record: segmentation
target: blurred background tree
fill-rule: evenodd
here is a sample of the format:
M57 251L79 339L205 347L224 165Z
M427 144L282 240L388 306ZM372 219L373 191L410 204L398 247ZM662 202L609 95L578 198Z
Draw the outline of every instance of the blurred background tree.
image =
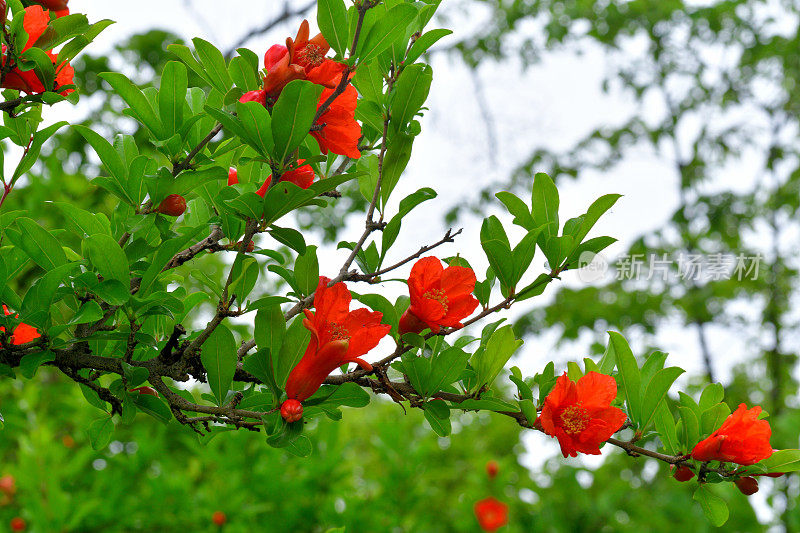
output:
M721 376L728 396L769 410L775 447L798 448L800 420L797 397L797 314L798 220L800 172L797 83L800 72L796 2L728 1L453 0L443 6L442 17L461 20L466 12L484 22L475 30L457 28L453 39L433 53L464 61L475 84L467 90L481 105L484 122L473 126L494 143L501 123L484 97L496 81L481 73L497 64L534 70L553 58L589 53L605 61L604 91L627 99L626 115L597 127L567 147L535 141L522 147L517 168L497 184L473 175L472 211L490 209L489 190L528 188L534 171L547 171L555 179L599 180L621 171L644 152L674 179L677 204L668 221L613 252L662 256L729 254L763 258L757 279L693 280L674 272L667 280L616 280L555 288L551 302L516 320L517 332L535 343L544 331L557 331L558 349L572 354L599 353L605 330L613 329L638 338L642 354L672 335L693 343L703 371L690 378L698 387ZM6 422L0 445L0 473L16 477L19 491L11 504L0 508L2 522L23 515L34 531L214 530L210 513L221 509L228 517L227 531L251 531L255 523L275 531L320 531L345 525L348 531L476 531L472 504L491 493L511 506L509 531L701 531L708 527L686 488L669 477L665 468L613 452L599 462L549 460L557 446L534 447L509 420L464 414L454 438L437 439L416 411L404 416L397 406L346 412L343 425L320 423L314 456L302 461L265 446L257 433L227 433L204 445L174 422L165 427L142 417L105 451L93 452L83 431L94 416L75 389L44 369L23 387L0 380L0 406ZM104 133L135 132L135 122L121 114L122 101L103 88L97 73L120 68L142 86L159 84L154 77L169 57L165 46L182 38L160 28L122 39L108 54L85 55L74 64L82 97L79 122ZM73 129L63 129L48 145L26 184L8 198L8 208L42 206L45 201L68 201L88 210L109 211L104 194L86 188L86 178L100 173L83 140ZM762 482L762 491L751 500L731 491L729 531L800 530L800 479L795 475ZM246 44L280 42L313 7L293 0L274 15L240 36ZM364 202L354 187L318 218L299 219L296 225L334 243L346 227L342 222ZM454 204L445 222L468 223L471 210ZM500 461L501 474L491 485L482 470L488 458ZM48 225L58 226L59 211L46 207L40 211ZM224 257L208 256L203 268L222 268ZM629 220L633 227L653 227L654 221ZM187 0L186 16L200 16ZM742 362L731 369L730 351Z

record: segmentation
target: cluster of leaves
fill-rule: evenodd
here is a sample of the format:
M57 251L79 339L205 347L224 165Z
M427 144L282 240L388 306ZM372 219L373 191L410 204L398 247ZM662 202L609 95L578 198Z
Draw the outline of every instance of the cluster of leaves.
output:
M361 369L334 376L305 402L302 422L286 422L279 413L287 378L302 358L311 337L299 312L312 306L318 279L327 269L301 231L276 224L294 211L310 211L335 199L337 186L355 178L368 205L364 232L358 241L338 244L351 252L334 281L374 282L437 246L454 240L452 234L388 267L384 262L401 229L403 219L422 203L435 197L433 189L421 189L398 202L397 213L389 218L390 198L408 163L432 79L432 68L419 59L447 30L424 31L439 2L362 2L347 9L342 0L319 1L317 23L345 68L340 84L348 84L350 71L361 97L355 115L363 123L359 162L331 153L323 155L313 136L321 88L304 79L289 82L271 107L239 99L261 85L257 54L243 48L230 60L212 44L197 37L193 49L179 44L168 49L178 59L164 64L159 87L140 88L122 73L106 72L99 76L127 105L125 112L141 126L140 137L120 134L111 141L88 126L74 126L102 163L103 173L91 182L119 201L109 215L62 202L54 204L66 221L63 228L45 229L30 209L0 213L0 299L16 312L0 318L0 373L31 379L42 365L54 366L79 384L86 401L105 413L86 428L94 449L104 449L112 439L117 425L132 424L140 411L168 424L173 418L207 438L238 428L263 430L270 445L305 457L315 448L304 431L309 420L342 418L341 407L365 407L371 400L366 388L423 410L428 424L440 437L451 434L453 412L497 411L527 428L535 427L538 412L557 379L553 362L529 379L514 367L509 376L519 395L511 401L495 383L522 342L502 320L486 326L478 339L464 334L450 342L445 338L462 328L446 328L435 334L398 333L398 322L410 302L404 296L393 303L380 294L356 295L392 327L396 350L373 366L374 378ZM482 308L464 327L538 294L563 272L580 266L582 255L598 253L615 241L609 237L586 238L598 219L614 205L619 195L603 195L582 215L560 224L558 191L551 178L540 172L533 180L530 205L511 192L497 193L513 221L526 234L513 248L500 217L486 217L478 237L491 267L474 290ZM591 371L614 376L634 435L630 441L607 441L630 452L677 464L730 413L715 387L697 402L683 394L676 424L666 395L682 370L665 366L666 354L656 352L640 367L623 337L614 333L600 363L569 364L568 375L574 380ZM6 114L8 131L50 137L49 127L38 133L40 106L21 114ZM301 158L322 178L306 189L275 179L295 168ZM723 505L704 483L695 494L713 524L724 522ZM237 252L226 274L212 278L201 266L209 255L226 251ZM767 473L800 470L798 450L785 450L777 461L752 467ZM187 199L187 213L178 219L158 213L157 206L174 194ZM10 344L11 333L21 322L37 328L42 337L21 346ZM213 314L204 327L192 327L188 315L208 303ZM286 282L287 292L262 291L268 271ZM549 273L530 273L537 247L547 259ZM669 456L641 446L657 435ZM722 482L743 474L712 465ZM250 250L248 245L263 232L271 244ZM191 377L207 384L209 389L177 386ZM228 167L239 169L240 184L228 185ZM235 316L252 320L253 328L232 326ZM254 190L272 176L271 188L262 196ZM449 263L470 266L460 255ZM9 282L25 275L25 286ZM141 393L146 382L156 390Z

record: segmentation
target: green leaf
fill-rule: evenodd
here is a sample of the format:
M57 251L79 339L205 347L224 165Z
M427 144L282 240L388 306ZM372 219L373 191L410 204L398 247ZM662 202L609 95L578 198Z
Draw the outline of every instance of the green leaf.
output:
M130 274L127 257L116 240L109 236L104 234L96 234L88 237L82 243L84 254L97 269L100 274L106 279L114 279L119 281L125 286L130 286Z
M103 417L103 418L93 421L86 430L91 443L92 448L95 450L100 450L106 447L111 440L114 428L114 425L111 417Z
M428 96L433 77L432 69L429 65L419 64L413 64L404 69L393 87L391 94L391 119L396 128L405 128L424 104Z
M246 357L242 366L243 370L258 378L263 383L270 387L273 397L279 397L281 392L276 383L273 371L272 355L269 349L262 348L253 354Z
M683 445L683 451L692 450L699 440L699 421L697 416L692 409L684 406L679 406L678 411L680 415L683 433L680 437Z
M702 412L723 401L724 397L724 387L718 383L711 383L705 387L701 394L699 402L699 407Z
M160 118L164 128L164 135L168 138L178 132L183 123L183 113L186 102L186 93L188 89L188 73L185 65L177 61L168 61L163 69L158 97L158 103Z
M520 339L516 339L512 326L508 325L496 330L489 339L484 350L476 352L472 357L471 364L477 375L477 386L480 387L486 384L491 384L503 368L513 354L524 342Z
M366 36L361 39L357 46L357 56L361 62L367 62L376 57L390 46L397 40L405 36L407 27L417 17L417 10L412 5L404 3L393 7L384 13L381 17L367 32Z
M206 225L200 225L194 228L187 228L187 233L181 237L168 240L160 245L152 262L143 275L138 292L138 296L142 297L147 293L163 269L174 255L185 248L189 242L193 241L200 231L206 228Z
M298 256L295 262L295 279L300 290L303 295L311 294L316 288L319 282L319 264L316 252L317 246L308 246L305 253Z
M55 360L55 353L48 351L24 355L20 361L19 366L20 372L25 378L30 379L34 377L39 367L46 362L51 362Z
M25 50L21 56L23 63L32 62L34 65L33 69L37 78L40 80L44 88L49 91L53 89L56 75L55 72L55 67L51 59L45 51L39 48L34 47Z
M426 380L426 385L425 396L431 396L444 389L457 380L466 367L470 355L459 348L448 348L431 357L430 362L430 373Z
M519 409L514 404L495 398L483 398L481 399L468 399L453 405L453 409L480 410L486 410L498 412L519 412Z
M286 324L283 313L279 305L269 305L258 310L254 323L254 339L257 345L261 349L267 349L273 354L279 354L286 332Z
M307 249L303 234L292 228L286 228L272 225L268 231L269 234L277 241L288 246L300 254L305 254Z
M449 418L442 419L436 416L433 410L425 408L424 413L425 418L435 433L441 437L447 437L451 432L451 422Z
M317 105L323 87L305 80L294 80L285 86L273 108L272 115L272 135L274 139L275 148L274 153L279 165L284 166L293 151L298 148L308 133L317 110Z
M102 214L94 214L79 208L68 202L53 202L65 216L65 220L69 228L81 237L85 235L89 236L97 234L111 235L109 220Z
M90 300L83 304L78 311L69 322L70 325L75 324L82 324L95 322L101 319L104 313L99 304L95 300Z
M257 102L237 102L236 106L238 117L238 122L233 119L231 121L223 122L225 113L220 116L215 117L226 127L230 127L230 122L233 121L239 129L238 135L260 153L266 157L270 157L275 152L275 144L272 129L272 119L269 113L264 106ZM246 133L243 137L241 130ZM235 134L237 129L233 129Z
M534 182L532 192L532 216L534 223L534 227L540 227L545 225L541 235L542 239L540 242L546 242L547 238L558 235L559 224L558 220L559 199L558 190L550 177L544 173L537 173L534 178ZM554 268L558 265L550 265Z
M658 408L662 403L674 381L685 371L677 367L667 367L656 372L652 379L644 386L645 391L642 402L641 423L640 430L644 432L655 416Z
M225 326L219 325L211 334L201 348L201 361L207 373L208 383L217 401L218 405L222 405L233 380L237 362L237 348L233 334Z
M514 249L512 253L513 268L512 285L518 284L532 263L536 248L537 239L543 228L537 228L527 233Z
M515 195L509 192L502 191L494 194L505 206L509 212L514 216L513 223L529 231L534 229L536 225L528 207L522 200Z
M164 139L168 137L164 135L163 126L161 121L150 102L141 90L132 83L127 77L122 74L114 72L99 73L99 77L109 83L117 94L127 103L136 119L148 128L153 136L157 139Z
M66 264L67 258L61 244L51 233L44 229L31 219L24 217L20 217L15 220L22 233L22 238L17 241L13 237L14 244L21 249L38 265L47 271ZM8 232L10 239L13 234Z
M200 38L192 38L197 55L213 87L224 95L232 85L232 83L223 54L217 48L207 41Z
M725 524L729 516L729 511L726 502L712 491L711 487L707 484L701 484L692 496L695 501L699 502L708 521L715 527L720 527Z
M793 472L800 471L800 450L797 449L775 450L770 457L761 461L752 467L764 473Z
M321 32L329 44L339 55L344 56L348 46L348 33L347 10L343 0L318 0L317 7L317 22Z
M618 377L621 381L628 408L628 413L632 422L638 424L641 420L642 406L642 396L640 370L636 360L627 342L623 336L616 332L609 332L610 339L609 344L609 348L613 348L619 372Z
M680 444L677 437L677 432L675 420L667 404L667 400L658 405L655 414L654 421L654 425L660 439L667 453L674 455L679 453L680 449Z
M286 381L290 372L300 361L309 343L310 337L310 332L303 326L303 317L297 317L287 329L285 337L277 358L273 358L274 370L276 382L280 389L284 389Z
M391 219L383 231L381 250L381 262L389 249L394 243L399 233L403 218L412 210L420 204L436 197L437 193L433 189L427 188L422 188L404 198L400 201L398 213Z
M597 199L589 208L586 213L582 218L582 222L579 230L573 235L576 243L582 242L585 237L600 217L614 205L622 195L616 194L607 194Z
M134 403L139 409L165 424L172 418L171 410L164 401L150 394L136 394L131 396Z
M512 252L509 241L501 222L496 216L492 215L484 220L481 228L480 235L481 245L485 252L492 269L504 287L511 288L514 286L514 276L515 272Z
M363 388L353 382L348 382L341 385L333 387L326 386L322 388L305 402L307 405L344 406L359 408L364 407L370 403L370 396Z
M131 204L135 203L126 191L127 177L127 169L122 159L119 154L107 140L99 134L84 126L80 125L73 125L73 127L91 146L97 154L103 164L112 176L114 182L126 201Z
M444 37L453 33L451 29L434 29L429 31L418 37L407 53L405 62L408 64L413 63L417 59L439 40Z
M720 427L725 420L731 413L731 411L727 404L720 403L711 407L703 412L700 419L700 428L701 434L710 434Z

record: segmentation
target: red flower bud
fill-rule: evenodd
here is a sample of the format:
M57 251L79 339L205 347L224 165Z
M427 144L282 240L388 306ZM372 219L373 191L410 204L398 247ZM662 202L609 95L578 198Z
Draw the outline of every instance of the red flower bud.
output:
M508 523L508 506L492 497L488 497L478 502L474 506L474 511L482 531L493 532Z
M499 469L497 462L493 460L487 462L486 467L486 471L489 478L492 479L496 477L498 473Z
M749 477L736 478L735 483L738 489L744 494L748 496L754 494L758 491L758 484L757 480L753 477Z
M10 497L14 495L16 491L16 487L15 478L11 475L5 475L0 478L0 492L1 492Z
M695 475L694 471L686 466L681 466L674 470L673 476L677 481L684 482L691 480Z
M180 195L174 194L170 194L161 203L158 208L158 212L170 216L174 216L176 217L182 215L186 210L186 199Z
M20 517L14 517L10 522L10 526L12 531L19 532L26 530L26 522Z
M221 511L215 511L212 515L212 520L214 524L220 527L221 527L227 522L227 518L225 514Z
M301 420L303 413L303 408L301 402L295 399L286 399L281 406L280 412L284 420L289 423L295 422Z
M141 394L151 395L157 397L159 396L158 392L153 388L149 386L143 386L130 389L129 392L137 392Z

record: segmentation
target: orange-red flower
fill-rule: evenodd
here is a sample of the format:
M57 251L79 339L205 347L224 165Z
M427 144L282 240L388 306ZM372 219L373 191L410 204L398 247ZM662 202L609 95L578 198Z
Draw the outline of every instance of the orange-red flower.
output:
M311 333L311 338L305 354L289 375L286 384L286 392L289 399L294 399L302 402L318 390L326 377L337 368L346 363L355 363L367 370L371 370L372 366L360 357L376 346L383 337L389 333L390 326L381 324L382 314L365 308L349 311L351 295L345 284L340 282L328 287L329 279L321 276L314 298L315 313L305 309L304 325Z
M265 52L264 63L267 72L262 89L245 93L240 99L241 102L256 101L269 108L278 97L283 88L290 82L298 79L307 80L324 87L318 103L318 109L326 102L342 79L346 69L345 65L325 57L330 48L321 33L310 39L309 24L305 19L301 24L295 39L287 38L286 45L274 45ZM359 158L358 142L361 136L361 128L354 116L357 100L357 91L351 86L347 86L343 93L339 94L327 108L315 124L321 128L311 132L318 142L323 153L331 152L353 158Z
M773 451L769 441L771 436L771 429L769 423L765 420L757 420L762 409L759 405L748 410L743 402L723 423L721 427L715 431L707 438L699 442L692 451L692 457L697 460L731 462L743 465L751 465L771 456Z
M357 102L357 90L349 84L342 94L338 95L315 123L323 128L310 132L317 141L323 154L327 155L328 151L354 159L359 158L361 154L358 148L358 142L361 136L361 128L354 116ZM318 110L335 90L327 88L322 91L318 104Z
M41 336L35 328L27 324L21 323L14 330L10 338L11 345L21 345L33 341ZM7 316L12 314L5 305L2 305L2 309ZM0 331L5 332L4 328L0 326Z
M563 456L576 457L578 452L587 454L600 455L599 445L607 440L622 427L627 418L623 411L610 405L617 395L617 386L613 377L591 371L575 382L571 381L565 373L558 378L554 387L546 398L540 415L537 420L546 434L558 439Z
M284 172L279 181L282 182L291 182L303 189L308 189L313 182L315 175L313 168L309 165L302 164L306 161L299 158L298 163L299 167L295 169ZM271 174L256 192L259 196L264 197L270 186L272 178ZM230 168L228 176L228 186L238 184L238 171L234 168Z
M438 333L441 327L461 327L460 321L470 315L480 303L472 294L477 280L472 269L455 265L444 268L438 258L431 256L418 260L412 268L408 281L410 300L410 306L400 319L399 328L400 333L414 332L418 333L427 327L434 333Z
M508 506L504 503L492 497L489 497L477 502L474 506L474 511L482 531L493 532L508 523Z
M74 70L68 62L64 62L59 65L55 65L58 56L50 50L45 51L53 62L56 74L54 87L45 88L43 84L38 78L33 70L23 71L16 67L6 74L1 87L18 90L30 94L38 94L52 89L63 95L71 93L73 89L61 89L62 86L73 84ZM37 5L25 8L25 13L23 26L28 36L28 40L22 51L23 52L31 48L47 29L50 21L49 12ZM2 51L2 64L5 65L7 59L7 47L3 44Z

